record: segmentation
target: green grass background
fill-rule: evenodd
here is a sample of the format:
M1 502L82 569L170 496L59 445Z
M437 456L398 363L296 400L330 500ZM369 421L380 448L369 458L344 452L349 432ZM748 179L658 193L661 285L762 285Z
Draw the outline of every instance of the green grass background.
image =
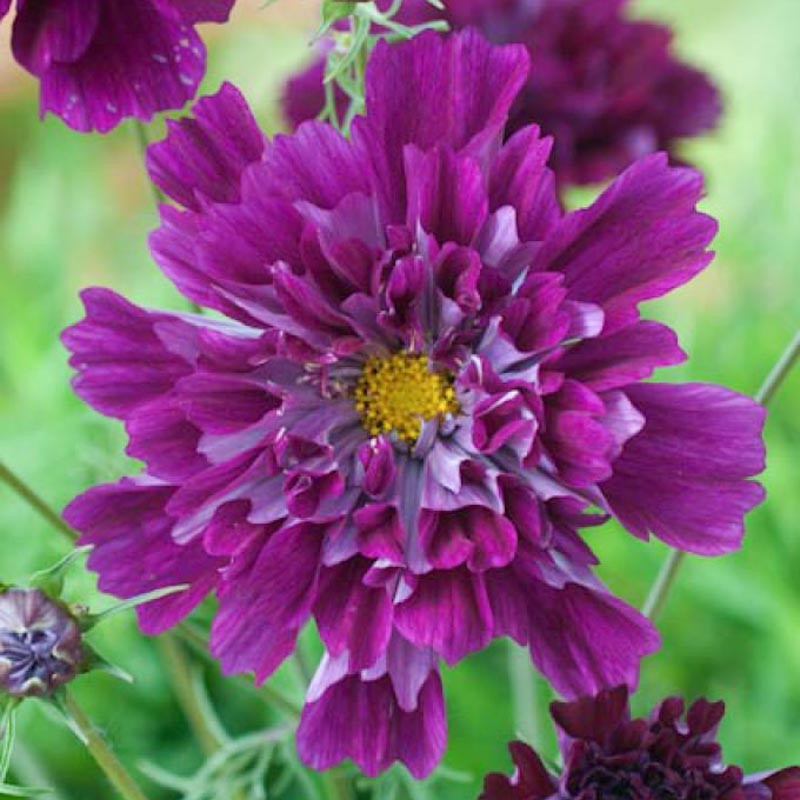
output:
M37 122L35 85L20 69L11 80L20 84L0 97L0 456L58 508L91 483L116 478L127 469L121 425L98 416L72 397L59 331L80 316L77 292L86 285L107 285L148 306L182 308L186 305L149 260L145 237L157 219L130 125L107 137L77 135L54 119ZM717 381L744 392L753 392L796 328L800 314L800 4L795 0L640 0L635 13L668 21L676 27L678 49L714 74L726 95L725 123L714 135L686 146L686 154L707 172L708 197L703 206L721 222L716 261L698 280L647 309L676 328L691 360L663 378ZM752 772L800 762L800 369L774 401L768 420L767 502L751 515L742 552L716 560L688 559L660 622L665 648L645 662L636 708L642 711L669 692L724 698L730 711L720 734L728 760ZM93 636L98 649L137 678L131 687L99 674L82 678L74 689L131 767L144 759L186 774L201 761L170 691L155 643L140 636L129 613L111 621ZM451 734L445 765L470 776L465 784L445 783L436 794L445 800L476 797L481 773L509 767L505 744L519 726L536 722L544 751L552 753L553 743L546 717L547 688L537 678L532 687L541 707L532 716L509 690L506 643L499 642L445 674ZM278 128L273 102L282 76L302 60L309 33L292 12L311 0L279 0L277 6L213 33L207 91L227 78L242 86L269 131ZM55 798L101 800L115 796L72 735L33 702L23 709L15 778L56 788ZM17 581L66 552L66 543L14 495L0 485L0 580ZM614 590L634 604L641 603L667 550L658 543L643 544L610 524L587 537L603 558L602 574ZM263 725L267 712L245 691L207 670L213 696L227 724L239 733ZM95 593L93 577L75 569L69 578L68 597L104 609L111 601ZM290 693L298 690L290 669L276 679ZM147 785L152 798L175 796ZM260 0L239 0L239 6L256 6Z

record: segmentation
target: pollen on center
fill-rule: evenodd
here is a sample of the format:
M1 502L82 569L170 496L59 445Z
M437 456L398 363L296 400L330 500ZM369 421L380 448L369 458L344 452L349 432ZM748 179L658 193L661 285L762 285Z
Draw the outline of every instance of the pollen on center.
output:
M368 359L355 388L355 407L360 416L365 430L372 435L394 432L397 438L409 443L415 443L421 433L423 421L456 413L460 410L453 386L453 377L449 372L431 371L427 356L397 353L387 357L372 357Z

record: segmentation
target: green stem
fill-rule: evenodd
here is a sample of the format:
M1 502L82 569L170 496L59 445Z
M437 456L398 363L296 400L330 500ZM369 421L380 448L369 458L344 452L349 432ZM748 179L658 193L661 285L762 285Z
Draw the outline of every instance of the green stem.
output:
M655 619L661 612L671 588L686 557L686 552L673 550L669 554L660 571L642 608L642 613L650 619ZM770 402L800 357L800 332L797 332L776 363L754 396L757 402L766 407Z
M193 678L189 664L182 646L173 634L166 634L158 639L158 643L162 658L170 676L172 687L194 736L205 755L209 756L217 751L221 744L214 732L207 723L202 709L193 690Z
M514 724L515 730L523 739L536 748L540 743L539 721L537 714L537 702L533 667L527 649L521 647L510 638L507 642L507 652L508 668L513 706Z
M249 679L244 676L238 676L243 686L283 714L288 718L296 721L300 716L302 709L290 699L271 687L265 685L257 689L253 685ZM208 642L199 634L191 623L183 622L176 627L175 632L197 653L202 657L210 661L211 657L208 651Z
M353 796L351 788L350 782L339 768L333 768L322 775L327 794L330 800L352 800Z
M755 395L756 401L767 406L797 361L800 356L800 331L798 331L777 362Z
M70 528L57 512L46 503L36 492L14 473L0 460L0 482L4 482L44 518L49 522L73 544L77 541L78 536L76 532Z
M86 746L96 762L124 800L147 800L147 797L137 783L112 751L108 744L69 691L66 691L64 701L65 707L86 742Z
M134 120L134 128L137 142L143 162L146 166L146 161L147 149L150 144L144 124L139 120ZM166 201L163 194L156 184L150 178L146 173L146 178L151 190L156 207L157 208Z

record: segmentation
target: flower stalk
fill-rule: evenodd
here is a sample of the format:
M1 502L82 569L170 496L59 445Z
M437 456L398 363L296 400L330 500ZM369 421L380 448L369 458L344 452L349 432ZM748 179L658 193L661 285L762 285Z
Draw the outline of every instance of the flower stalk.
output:
M75 699L71 692L67 690L64 696L64 707L84 740L88 750L96 762L124 800L149 800L141 788L113 752L105 739Z
M642 613L650 619L656 619L662 610L668 595L687 554L681 551L673 550L669 554L660 571L642 608ZM783 352L754 396L757 402L766 407L770 402L788 376L800 356L800 331L798 331Z
M77 533L68 525L54 509L50 506L24 481L17 475L4 463L0 460L0 482L4 483L15 492L74 545L78 537Z

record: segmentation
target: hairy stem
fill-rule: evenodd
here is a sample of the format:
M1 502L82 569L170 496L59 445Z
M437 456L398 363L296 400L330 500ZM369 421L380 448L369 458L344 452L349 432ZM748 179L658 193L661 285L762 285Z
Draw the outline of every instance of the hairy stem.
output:
M673 550L669 554L660 571L642 608L642 613L650 619L655 619L662 610L670 590L687 555L685 552ZM797 332L776 363L754 396L755 400L766 407L772 399L800 357L800 332Z
M65 707L73 721L85 740L87 748L99 766L124 800L147 800L147 797L134 779L115 755L104 738L88 717L82 708L77 702L71 692L67 691L65 695Z
M52 507L48 504L27 484L0 460L0 481L6 484L61 533L68 539L70 543L74 544L78 537L77 533L70 527Z

